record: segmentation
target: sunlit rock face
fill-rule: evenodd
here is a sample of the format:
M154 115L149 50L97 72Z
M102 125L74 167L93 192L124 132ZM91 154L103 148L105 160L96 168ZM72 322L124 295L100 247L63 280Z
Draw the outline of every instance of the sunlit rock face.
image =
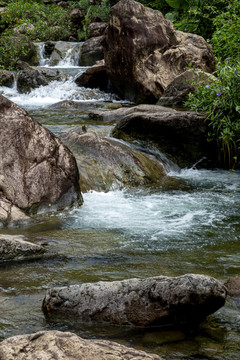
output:
M113 84L125 98L137 103L150 102L156 102L173 79L184 71L190 64L195 67L210 73L215 70L215 59L210 45L200 36L193 34L185 33L175 30L172 23L163 16L161 12L145 7L141 4L133 0L121 0L116 5L111 8L109 24L103 44L104 48L104 57L108 74Z
M116 343L104 340L86 340L70 332L50 331L41 331L34 334L14 336L0 343L0 358L6 360L26 360L49 360L53 359L64 360L83 360L91 360L95 359L102 360L125 360L129 359L144 360L163 360L160 356L154 354L150 354L140 350L136 350Z
M41 206L47 206L49 210L52 205L60 207L70 206L75 203L81 203L81 196L79 185L78 171L75 159L69 149L61 143L59 139L36 121L30 117L26 111L6 98L0 95L0 184L1 196L22 210L33 210Z

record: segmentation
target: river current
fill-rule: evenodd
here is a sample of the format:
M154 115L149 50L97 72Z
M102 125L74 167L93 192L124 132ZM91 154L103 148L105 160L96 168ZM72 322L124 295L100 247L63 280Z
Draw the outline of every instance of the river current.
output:
M85 338L105 338L161 355L166 359L240 360L240 303L235 299L228 298L225 306L210 317L196 329L136 328L83 323L74 319L45 319L41 309L41 304L46 291L49 287L104 280L117 280L137 277L141 278L160 275L177 276L187 273L198 273L212 276L223 282L240 272L240 224L239 205L240 171L208 170L193 169L170 170L168 176L173 180L165 186L149 188L121 189L117 188L107 192L90 191L83 194L84 203L81 207L50 214L38 214L36 223L22 227L1 228L1 233L14 234L23 234L31 241L45 245L50 251L41 259L1 264L0 269L0 340L13 335L33 332L44 329L56 329L72 331ZM68 57L57 67L68 74L68 79L39 88L28 94L19 94L15 88L0 88L1 93L27 110L32 116L57 135L79 124L83 124L108 134L110 130L109 125L95 124L83 113L78 110L65 110L61 112L50 109L48 106L63 100L88 101L94 104L106 101L120 102L114 94L106 94L98 90L79 88L73 81L75 76L86 69L75 65ZM48 65L41 60L43 65Z

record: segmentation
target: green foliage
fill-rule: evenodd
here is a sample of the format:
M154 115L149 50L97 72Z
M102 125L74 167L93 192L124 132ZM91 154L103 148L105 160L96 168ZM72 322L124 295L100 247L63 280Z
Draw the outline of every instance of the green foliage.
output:
M221 65L219 64L216 72L217 80L212 82L207 85L202 85L198 86L195 93L189 94L189 98L186 104L191 110L207 112L207 120L209 124L209 141L214 141L217 143L219 151L219 164L231 168L238 167L240 163L240 62L233 64L226 62Z
M109 5L107 0L103 0L100 5L91 5L89 8L86 16L86 20L89 21L94 18L98 17L102 20L106 22L107 22L109 17L110 5Z
M227 0L214 0L210 1L200 0L188 0L188 7L182 11L175 11L175 22L174 24L177 29L182 31L186 31L191 33L195 33L202 36L206 39L211 39L212 35L216 29L216 25L214 22L215 17L225 11L227 6Z
M139 2L146 6L162 12L164 15L168 12L170 11L171 7L167 4L165 0L147 1L149 0L141 0L137 1Z
M7 6L1 14L1 27L3 30L8 29L8 33L16 27L25 25L27 34L31 40L37 40L41 41L50 40L57 40L66 38L70 33L70 20L67 18L65 10L55 4L52 4L47 6L41 1L37 2L32 0L17 0L19 1L12 2ZM28 29L28 24L32 24L35 28Z
M107 0L103 0L100 5L94 4L96 5L91 5L89 6L83 22L83 30L78 31L78 36L79 40L86 40L88 37L88 27L92 19L97 18L99 18L104 21L107 22L109 18L110 6L108 1Z
M228 5L227 10L216 17L213 22L216 28L216 30L213 35L211 40L216 56L222 59L225 59L229 57L234 58L240 60L240 4L239 0L233 0L231 4L232 5Z
M88 10L88 9L90 6L91 5L89 0L80 0L79 3L79 5L80 9L84 10Z
M6 34L0 37L0 68L8 69L9 70L13 70L16 68L16 64L19 59L25 59L29 53L29 43L26 37L22 36L20 37L22 38L16 38L12 36Z
M190 3L186 0L164 0L168 3L167 4L176 9L183 9L188 8L189 4Z

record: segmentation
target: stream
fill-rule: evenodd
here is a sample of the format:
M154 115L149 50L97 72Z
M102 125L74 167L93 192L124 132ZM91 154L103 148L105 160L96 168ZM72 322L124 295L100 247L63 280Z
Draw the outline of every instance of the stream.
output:
M107 192L90 191L83 194L84 204L79 208L73 208L50 214L41 213L37 215L38 222L22 227L15 226L0 229L3 234L24 234L30 241L44 245L50 250L42 258L29 261L17 261L0 265L0 340L13 335L53 329L73 332L85 338L109 339L122 344L158 354L167 360L240 360L240 303L235 299L228 298L225 306L211 316L202 324L195 329L138 328L91 323L84 323L75 319L45 318L41 310L41 306L46 290L51 287L89 282L121 280L136 277L141 278L160 275L177 276L187 273L198 273L212 276L223 282L240 272L240 216L239 209L240 171L198 170L194 168L178 170L172 169L168 174L179 186L126 189L117 188ZM54 81L47 86L38 88L27 94L19 94L15 86L11 88L0 87L0 93L24 108L37 120L57 135L78 125L84 125L97 131L109 135L111 128L109 124L99 123L95 124L85 113L77 109L57 111L48 106L63 100L85 101L102 104L104 109L104 102L121 102L114 94L108 94L96 89L86 89L78 87L74 82L74 77L84 71L86 67L78 67L68 53L68 57L56 66L68 76L66 80ZM40 65L49 66L42 57Z

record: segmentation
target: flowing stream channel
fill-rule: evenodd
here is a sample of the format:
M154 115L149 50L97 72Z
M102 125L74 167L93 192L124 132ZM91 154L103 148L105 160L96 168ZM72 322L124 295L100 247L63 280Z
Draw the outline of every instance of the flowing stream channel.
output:
M76 319L45 319L40 307L46 291L50 287L104 280L109 281L137 277L141 278L160 275L177 276L187 273L198 273L212 276L223 282L240 272L240 216L239 207L240 173L220 170L199 170L192 168L177 171L173 169L167 174L180 186L126 189L114 189L108 192L89 191L83 194L84 203L81 207L50 214L38 214L36 223L22 227L0 228L1 233L25 235L30 241L46 245L52 251L42 258L29 261L18 261L0 265L0 340L13 335L33 332L44 329L55 329L72 331L85 338L98 338L109 339L133 347L158 354L169 360L197 359L208 360L240 360L240 303L235 299L228 298L225 306L210 317L202 324L195 329L137 328L112 326L84 323ZM80 110L65 110L61 112L48 107L62 100L89 101L94 104L108 101L119 102L115 96L96 90L79 88L74 82L74 77L86 69L75 65L67 55L65 60L58 64L58 68L68 74L68 78L34 90L28 94L19 94L15 88L0 88L1 93L24 108L37 120L56 134L78 125L85 125L108 134L110 130L109 125L95 124ZM40 65L48 66L42 57Z

